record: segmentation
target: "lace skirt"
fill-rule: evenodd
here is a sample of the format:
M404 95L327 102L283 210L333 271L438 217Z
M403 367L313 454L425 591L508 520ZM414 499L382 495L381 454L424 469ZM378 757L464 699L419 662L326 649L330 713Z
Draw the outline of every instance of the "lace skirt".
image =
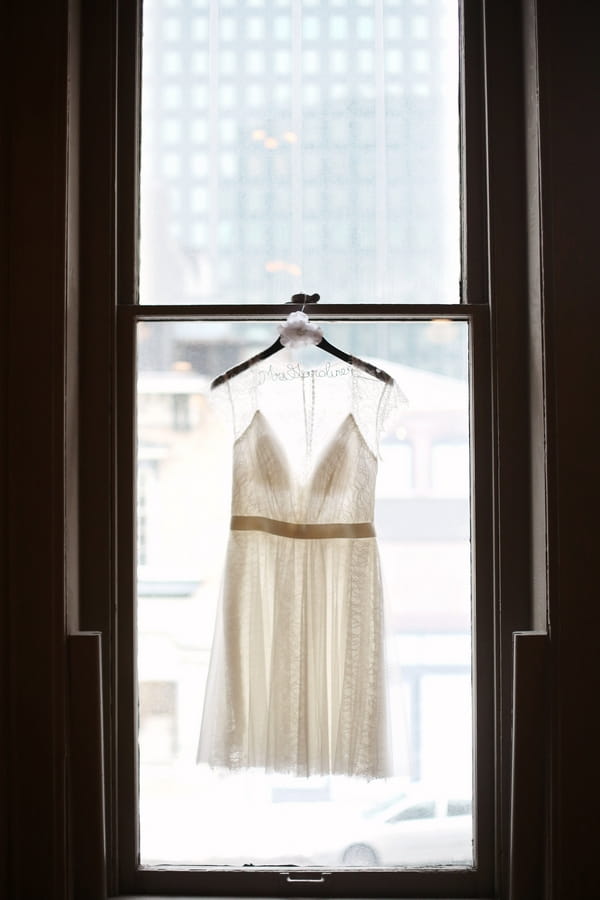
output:
M344 774L373 778L389 775L388 719L385 687L382 594L378 552L375 537L305 540L252 531L232 531L229 541L224 586L212 649L197 760L225 770L249 768L300 775Z

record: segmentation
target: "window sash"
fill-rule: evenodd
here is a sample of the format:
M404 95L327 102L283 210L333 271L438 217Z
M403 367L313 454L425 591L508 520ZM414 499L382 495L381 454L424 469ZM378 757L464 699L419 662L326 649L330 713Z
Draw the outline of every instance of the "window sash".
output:
M137 712L135 648L136 632L135 576L136 368L135 326L141 321L280 321L299 305L216 307L162 307L131 305L118 309L119 354L117 396L118 510L117 529L119 536L119 632L118 636L119 708L119 853L122 890L155 892L170 891L238 895L256 894L330 896L410 896L419 891L419 896L484 896L493 885L493 657L479 649L493 646L492 557L492 493L489 370L489 311L482 305L397 306L383 305L325 305L311 308L311 320L370 322L420 321L436 317L470 322L470 375L471 513L473 565L473 627L474 811L475 867L471 869L350 871L336 870L326 874L319 868L284 870L254 868L250 871L193 867L139 867L137 814L138 798Z

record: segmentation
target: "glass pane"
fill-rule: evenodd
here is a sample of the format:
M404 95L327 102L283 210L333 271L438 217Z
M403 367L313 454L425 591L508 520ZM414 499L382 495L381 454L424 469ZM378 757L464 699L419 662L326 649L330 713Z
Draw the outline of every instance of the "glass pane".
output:
M239 2L181 0L176 4L145 0L143 10L140 299L144 304L282 302L296 292L319 293L326 302L459 302L459 249L458 0L431 0L422 4L377 0L347 3L267 0L258 7Z
M409 401L393 411L379 445L374 520L382 574L385 631L379 651L384 662L389 728L387 741L391 765L387 777L370 779L324 772L307 777L252 768L236 771L195 763L217 616L223 604L231 515L232 432L227 410L208 387L215 376L271 344L277 331L270 323L143 322L138 327L137 468L137 589L141 856L142 864L363 866L416 867L473 865L472 828L471 556L469 483L468 324L440 320L420 322L324 324L327 340L391 373ZM370 447L368 396L357 375L354 429L339 445L321 441L320 425L335 436L343 407L334 401L350 371L345 362L311 347L312 357L286 349L228 382L246 416L256 404L252 391L267 386L266 398L275 404L268 420L277 438L260 439L264 463L249 473L260 498L271 490L285 452L290 472L296 472L294 450L310 440L315 462L309 470L310 493L317 496L315 474L331 455L330 446L346 448L353 435ZM329 562L321 567L319 579L327 598L344 582L345 569ZM341 479L341 503L364 483L364 470L357 462ZM323 502L333 495L344 451L332 456L331 477ZM333 619L315 634L332 642L342 635ZM241 644L228 654L234 669L247 655ZM254 629L254 641L268 642L266 619ZM273 576L268 557L260 566L265 585ZM241 419L235 427L244 429L235 446L254 432ZM305 538L269 536L269 540L297 543ZM299 570L291 581L302 585L307 579ZM311 693L304 693L306 710L311 714Z

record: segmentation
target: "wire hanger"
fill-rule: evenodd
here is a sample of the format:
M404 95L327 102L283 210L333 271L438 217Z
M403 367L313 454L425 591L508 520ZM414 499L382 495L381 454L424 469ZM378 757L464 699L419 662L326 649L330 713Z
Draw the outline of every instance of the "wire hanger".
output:
M393 383L393 378L388 373L372 364L352 355L330 343L325 337L321 336L315 343L317 347L351 365L386 383ZM286 346L279 336L271 345L248 359L234 366L215 378L211 384L211 389L215 388L245 371L257 363L263 361ZM295 294L288 303L302 303L302 314L306 305L317 303L320 298L319 294L308 295L304 294Z

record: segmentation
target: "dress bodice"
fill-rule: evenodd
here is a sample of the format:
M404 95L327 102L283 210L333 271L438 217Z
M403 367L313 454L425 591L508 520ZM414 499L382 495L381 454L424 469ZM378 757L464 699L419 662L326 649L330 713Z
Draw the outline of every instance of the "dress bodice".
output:
M213 401L231 423L234 437L232 515L259 515L294 522L371 522L373 518L374 494L380 434L391 414L405 399L395 382L385 383L352 367L328 363L321 367L307 370L285 361L282 365L251 369L220 385L212 394Z
M374 507L374 492L378 461L364 439L352 413L348 413L335 429L329 439L300 472L291 464L283 444L262 412L257 410L248 426L235 442L233 461L232 515L261 516L296 523L341 523L372 522Z

